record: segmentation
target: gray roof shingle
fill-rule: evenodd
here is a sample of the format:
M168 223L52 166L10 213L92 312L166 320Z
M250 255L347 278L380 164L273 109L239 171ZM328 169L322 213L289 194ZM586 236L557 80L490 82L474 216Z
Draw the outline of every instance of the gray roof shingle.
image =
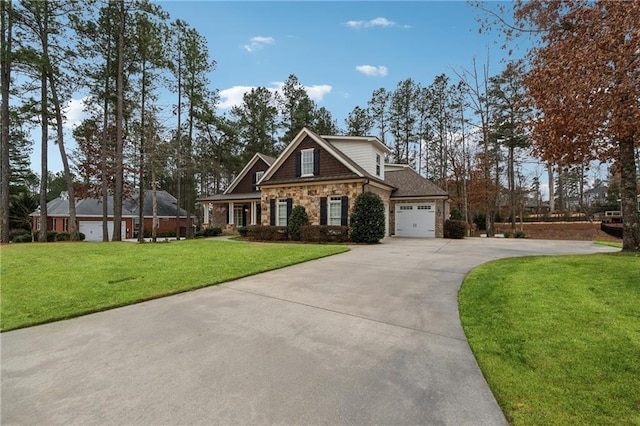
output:
M421 176L411 168L407 167L399 170L385 171L385 180L398 189L392 193L391 198L406 197L448 197L448 193L427 179Z
M81 217L101 217L103 208L102 198L86 198L76 200L76 216ZM177 201L175 197L163 190L157 190L158 217L176 217ZM59 197L47 203L47 212L48 216L69 216L68 200L63 197ZM139 198L138 193L134 193L131 197L123 201L122 216L138 216ZM145 190L144 209L144 217L153 217L152 194L152 190ZM114 215L113 198L111 195L107 197L107 209L109 217ZM180 209L180 216L186 216L187 212L183 209ZM39 209L32 214L39 215Z

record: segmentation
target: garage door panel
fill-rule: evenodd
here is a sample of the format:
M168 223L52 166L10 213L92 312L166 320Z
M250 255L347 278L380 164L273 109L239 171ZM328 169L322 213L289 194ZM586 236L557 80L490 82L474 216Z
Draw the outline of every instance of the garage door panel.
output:
M102 225L102 221L79 221L79 231L85 235L85 241L103 241ZM114 221L107 221L109 240L113 234L114 226ZM126 228L125 222L123 220L122 225L122 233L123 237L125 236Z
M418 203L414 204L396 204L396 236L403 237L435 237L435 205L432 203Z

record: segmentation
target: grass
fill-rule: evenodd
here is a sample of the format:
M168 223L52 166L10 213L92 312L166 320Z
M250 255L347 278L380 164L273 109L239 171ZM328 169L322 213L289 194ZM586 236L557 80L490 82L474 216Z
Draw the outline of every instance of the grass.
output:
M597 245L608 246L618 248L622 248L622 244L621 242L601 241L597 240L593 243Z
M267 244L202 240L155 244L109 243L43 243L13 244L1 247L0 326L2 331L73 317L204 287L326 256L348 251L348 246L297 244Z
M461 318L467 338L486 379L509 422L514 425L615 424L640 424L640 257L636 254L617 253L575 256L522 258L499 260L476 268L466 278L459 294Z

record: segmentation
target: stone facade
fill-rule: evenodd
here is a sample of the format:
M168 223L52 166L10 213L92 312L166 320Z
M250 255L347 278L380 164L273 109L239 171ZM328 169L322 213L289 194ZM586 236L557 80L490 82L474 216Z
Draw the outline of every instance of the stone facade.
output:
M309 218L310 225L320 225L320 198L332 196L349 196L349 216L356 196L362 192L362 181L334 183L320 182L314 184L283 186L275 187L271 188L267 187L262 187L262 210L261 221L262 225L270 225L270 199L292 198L293 202L293 206L300 205L304 207Z

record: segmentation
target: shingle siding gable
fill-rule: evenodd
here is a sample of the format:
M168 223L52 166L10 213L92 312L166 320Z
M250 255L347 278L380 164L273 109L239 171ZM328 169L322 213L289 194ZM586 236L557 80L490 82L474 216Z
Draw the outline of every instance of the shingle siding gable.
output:
M316 149L319 154L318 171L318 177L329 176L337 176L350 174L354 173L332 155L321 147L310 137L306 137L286 159L270 179L275 181L296 178L296 157L300 151L307 149Z
M258 159L253 166L238 183L230 193L230 194L239 193L246 193L255 192L254 185L254 177L256 172L261 171L265 171L270 167L262 159Z

